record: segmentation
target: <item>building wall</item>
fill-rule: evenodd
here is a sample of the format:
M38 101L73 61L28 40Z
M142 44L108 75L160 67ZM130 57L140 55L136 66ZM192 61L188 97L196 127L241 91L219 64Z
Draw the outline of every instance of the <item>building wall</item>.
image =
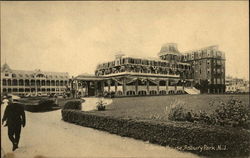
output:
M229 93L249 93L249 81L248 81L241 79L229 77L227 77L226 80L226 92Z
M207 92L210 93L221 93L225 92L225 57L223 52L219 51L217 46L213 46L205 48L202 49L189 52L183 55L183 61L191 64L192 67L194 72L194 79L195 83L200 84L201 84L202 80L206 80L208 81Z
M10 69L8 65L6 64L2 67L1 72L1 94L11 93L14 94L20 95L31 94L35 95L44 94L49 94L53 93L57 94L61 94L65 91L66 87L69 83L69 77L67 73L53 72L44 72L40 70L29 71L19 70L14 70Z

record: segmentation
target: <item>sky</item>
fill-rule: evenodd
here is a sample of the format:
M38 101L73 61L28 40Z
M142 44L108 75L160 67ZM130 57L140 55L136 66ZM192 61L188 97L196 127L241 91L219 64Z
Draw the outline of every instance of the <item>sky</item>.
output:
M117 52L122 52L128 56L151 57L156 57L162 45L166 43L177 43L180 52L196 49L212 45L218 45L220 50L225 52L226 60L226 75L236 76L247 79L249 78L249 21L248 1L214 1L210 2L206 1L160 1L156 2L150 1L140 1L135 2L129 1L111 1L107 2L95 1L79 1L75 2L65 1L44 2L40 1L26 2L1 2L1 66L5 61L12 69L25 70L31 70L40 69L46 71L68 72L72 77L84 73L88 73L93 74L97 64L108 61L112 61Z

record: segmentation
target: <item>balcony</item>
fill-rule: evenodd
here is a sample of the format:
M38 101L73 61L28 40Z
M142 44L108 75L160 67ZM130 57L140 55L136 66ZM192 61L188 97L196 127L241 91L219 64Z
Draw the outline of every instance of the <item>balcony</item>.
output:
M110 77L124 75L130 75L145 76L160 77L172 77L176 78L180 77L180 75L176 75L172 74L173 75L169 74L162 74L158 73L156 74L152 73L148 73L132 72L121 72L117 73L113 73L105 75L101 75L105 77Z

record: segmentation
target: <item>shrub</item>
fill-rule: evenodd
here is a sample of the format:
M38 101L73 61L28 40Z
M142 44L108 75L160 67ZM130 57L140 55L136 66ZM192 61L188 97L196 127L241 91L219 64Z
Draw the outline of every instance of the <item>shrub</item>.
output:
M60 107L59 106L55 104L54 100L46 99L41 99L43 100L39 100L38 103L34 102L34 101L30 103L31 102L22 102L22 103L25 108L25 110L32 112L42 112L54 110L60 109Z
M97 103L97 107L98 111L104 111L106 109L105 104L108 104L104 102L103 99L100 99Z
M228 102L218 101L211 101L208 105L216 107L214 111L210 114L209 114L204 111L199 111L198 113L194 113L192 112L194 111L185 109L186 106L185 103L178 101L175 100L174 102L170 104L170 111L168 115L168 119L175 121L187 121L191 122L196 121L204 124L213 125L219 125L223 126L228 125L234 127L242 127L248 129L250 129L250 108L245 105L239 99L231 98Z
M230 128L216 127L199 124L195 124L179 122L174 122L170 121L166 122L159 122L148 120L118 118L116 117L102 115L98 114L88 113L82 111L70 110L62 110L62 119L65 121L83 126L105 131L123 136L130 137L137 139L154 143L164 146L177 147L183 147L187 146L194 147L204 147L204 145L211 146L217 148L222 145L226 146L226 150L199 150L179 149L181 150L190 151L198 153L198 154L207 155L211 157L236 157L243 156L247 157L250 153L250 147L249 149L250 141L249 132L245 130L241 130Z
M82 102L80 101L68 101L68 103L67 101L63 107L63 109L68 109L81 110L82 108L82 104L81 106Z
M171 102L169 109L170 107L170 109L168 117L170 120L179 121L185 121L187 120L186 116L187 118L187 110L183 107L185 107L185 103L183 102L181 102L177 100L175 100L172 104ZM166 108L167 110L167 107Z
M214 112L214 116L216 117L217 121L216 123L225 126L223 125L228 125L236 127L240 127L249 128L249 124L250 110L248 106L243 104L242 101L236 98L230 98L230 100L229 101L225 103L221 101L220 100L219 105L215 105L217 104L214 102L211 103L211 106L217 106L217 108Z
M52 107L56 106L56 105L54 100L46 99L42 99L38 102L38 106L47 107Z

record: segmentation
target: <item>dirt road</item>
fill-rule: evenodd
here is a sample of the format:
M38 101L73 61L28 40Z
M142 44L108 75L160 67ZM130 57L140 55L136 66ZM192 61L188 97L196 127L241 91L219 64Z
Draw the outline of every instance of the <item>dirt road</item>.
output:
M2 126L1 131L1 145L4 153L14 154L16 158L22 157L25 158L32 158L38 155L42 155L48 157L111 157L176 157L185 158L189 157L194 158L199 156L188 153L183 153L173 149L156 145L149 144L145 142L136 140L130 138L126 138L104 132L68 123L61 120L61 110L43 113L34 113L26 112L27 122L26 127L22 130L19 148L13 152L11 151L12 147L7 135L7 128Z

